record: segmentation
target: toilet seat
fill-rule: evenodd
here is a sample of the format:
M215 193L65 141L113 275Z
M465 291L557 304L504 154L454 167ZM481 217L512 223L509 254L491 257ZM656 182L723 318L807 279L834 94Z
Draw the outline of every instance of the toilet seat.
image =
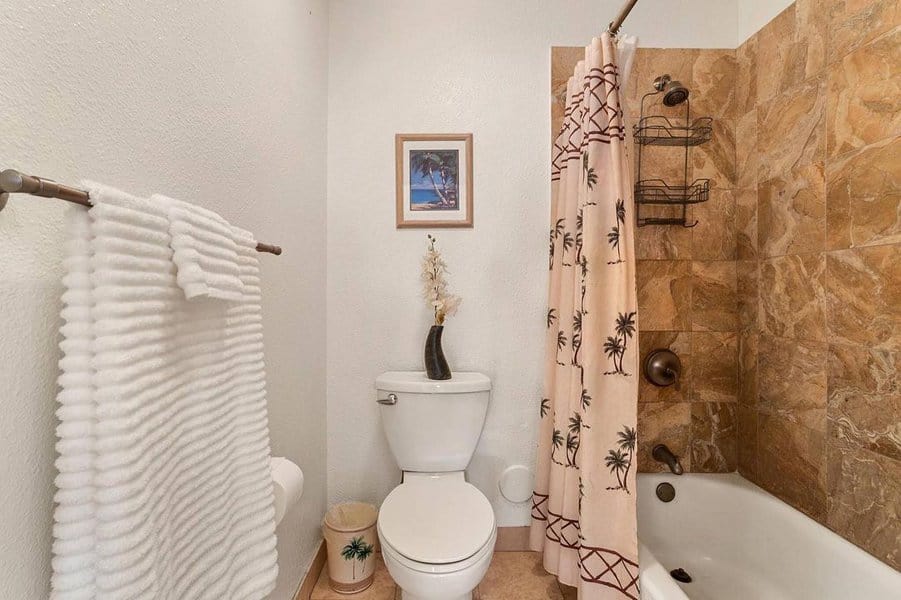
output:
M478 561L487 546L492 548L496 530L493 510L487 498L475 487L461 479L434 478L434 479L411 480L398 486L390 493L381 506L378 521L379 533L385 548L413 570L429 572L450 572L466 568L467 563Z
M382 544L381 551L386 558L392 560L412 572L436 575L447 575L468 570L483 561L487 555L493 554L496 538L496 529L485 545L475 554L467 559L456 563L440 564L429 564L412 560L402 555L384 541L384 539L380 534L380 540Z

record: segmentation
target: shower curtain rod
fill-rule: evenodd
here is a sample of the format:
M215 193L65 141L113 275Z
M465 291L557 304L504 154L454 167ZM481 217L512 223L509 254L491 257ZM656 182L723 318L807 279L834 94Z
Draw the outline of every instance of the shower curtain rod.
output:
M621 9L615 20L611 22L608 28L609 33L616 34L638 0L628 0Z
M0 211L4 208L9 193L23 193L36 196L59 199L86 207L92 206L88 192L80 189L58 183L41 177L27 175L13 169L9 169L0 172ZM279 255L283 252L280 246L262 243L257 243L256 251Z

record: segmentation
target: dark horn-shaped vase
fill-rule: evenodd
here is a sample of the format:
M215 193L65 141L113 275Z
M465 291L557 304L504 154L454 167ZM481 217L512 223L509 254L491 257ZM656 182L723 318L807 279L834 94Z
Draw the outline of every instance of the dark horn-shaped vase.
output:
M443 325L433 325L430 329L427 338L424 353L424 360L427 377L432 380L446 380L451 378L451 372L442 350L441 341L443 330Z

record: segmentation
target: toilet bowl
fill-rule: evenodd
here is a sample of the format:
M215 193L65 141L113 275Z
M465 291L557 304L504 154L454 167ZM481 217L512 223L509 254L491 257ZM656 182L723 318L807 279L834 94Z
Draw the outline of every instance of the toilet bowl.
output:
M465 481L462 472L430 475L405 474L405 481L390 493L380 508L378 531L383 557L390 574L402 591L404 600L468 600L488 569L496 540L496 525L491 504L478 489Z
M376 388L382 423L391 451L403 473L403 482L388 494L379 511L378 531L383 557L390 574L401 589L405 600L468 600L488 569L496 540L496 523L491 503L477 488L465 481L464 471L472 458L485 422L491 386L490 378L480 373L454 373L450 380L430 381L423 372L388 372L377 377Z

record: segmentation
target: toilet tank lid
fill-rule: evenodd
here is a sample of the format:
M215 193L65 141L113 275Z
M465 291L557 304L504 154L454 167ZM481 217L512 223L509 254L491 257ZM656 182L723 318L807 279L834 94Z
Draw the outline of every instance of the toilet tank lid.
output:
M454 372L449 380L430 380L423 371L416 372L387 372L378 376L376 380L376 389L381 391L392 392L423 393L439 394L444 393L460 393L486 391L491 390L491 381L486 375L475 372Z

